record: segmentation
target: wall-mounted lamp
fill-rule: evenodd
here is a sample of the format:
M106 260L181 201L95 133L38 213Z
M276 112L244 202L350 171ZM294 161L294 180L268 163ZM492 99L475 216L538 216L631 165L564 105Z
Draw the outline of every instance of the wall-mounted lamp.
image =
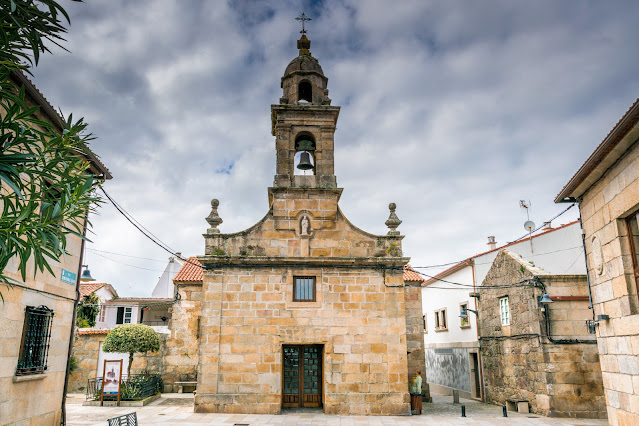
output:
M85 268L81 275L80 281L81 280L82 282L86 282L95 281L95 280L91 275L89 268L88 270L88 265L83 265L81 266Z
M468 314L467 311L473 312L476 315L478 315L478 311L476 310L471 309L467 308L464 308L461 312L459 316L459 317L463 319L467 319L468 318Z
M538 305L540 306L544 306L550 303L554 303L551 299L547 293L544 293L540 296L538 296Z

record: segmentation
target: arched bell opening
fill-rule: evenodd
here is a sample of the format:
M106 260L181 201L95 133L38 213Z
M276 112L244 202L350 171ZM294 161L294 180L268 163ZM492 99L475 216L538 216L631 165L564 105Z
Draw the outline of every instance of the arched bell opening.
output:
M308 134L301 134L296 137L295 144L294 175L315 175L315 153L316 145L313 137Z
M312 86L310 82L306 80L299 82L298 89L298 103L312 103Z

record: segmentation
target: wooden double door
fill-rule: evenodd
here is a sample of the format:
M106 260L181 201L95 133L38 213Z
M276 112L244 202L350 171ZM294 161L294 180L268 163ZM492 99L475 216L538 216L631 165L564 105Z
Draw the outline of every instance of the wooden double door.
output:
M322 407L322 385L323 375L322 371L323 359L323 345L283 345L282 407Z

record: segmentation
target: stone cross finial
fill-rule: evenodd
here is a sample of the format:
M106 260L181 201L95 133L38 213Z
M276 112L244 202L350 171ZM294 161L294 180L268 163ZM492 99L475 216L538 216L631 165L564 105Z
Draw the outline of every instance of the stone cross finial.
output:
M388 227L390 229L387 235L400 235L400 232L395 229L403 222L397 217L395 212L396 208L396 203L389 203L390 214L388 219L385 223Z
M210 234L220 233L219 229L216 228L224 221L219 217L217 210L220 201L216 199L212 199L211 204L212 210L208 217L206 217L206 221L210 224L210 228L208 228L207 233Z

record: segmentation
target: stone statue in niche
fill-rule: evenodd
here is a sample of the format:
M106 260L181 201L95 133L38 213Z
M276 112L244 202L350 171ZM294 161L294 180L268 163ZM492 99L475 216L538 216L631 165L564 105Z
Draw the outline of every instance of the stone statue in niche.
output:
M310 223L308 218L307 216L303 216L300 223L301 225L301 235L309 235L309 227Z

